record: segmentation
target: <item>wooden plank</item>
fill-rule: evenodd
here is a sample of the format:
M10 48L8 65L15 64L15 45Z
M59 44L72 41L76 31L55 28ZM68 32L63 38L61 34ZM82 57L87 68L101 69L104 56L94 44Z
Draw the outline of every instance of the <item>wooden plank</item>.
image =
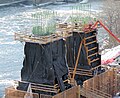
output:
M26 94L29 95L31 94L25 91L17 90L13 88L15 87L9 87L5 89L5 98L24 98L24 97ZM34 97L35 98L39 98L39 95L36 93L32 93L32 94Z
M95 41L97 40L84 44L87 45L92 44L98 41Z
M87 37L84 39L86 40L97 36L95 35Z
M98 58L93 60L90 62L92 63L96 61L100 59Z
M79 93L81 92L79 90L80 86L75 86L71 88L60 93L52 97L53 98L80 98Z
M48 95L40 94L40 98L52 98L52 96Z
M87 56L90 57L91 57L98 54L98 52L95 53Z
M77 71L83 71L92 72L89 70L77 68ZM74 68L70 67L69 68L70 70L74 70Z
M41 44L45 44L56 41L57 40L63 39L64 37L64 39L68 37L72 36L72 33L65 33L64 35L60 34L62 35L58 34L60 35L56 34L58 33L47 36L40 36L36 37L31 35L20 34L16 33L15 34L14 38L15 36L15 40L17 40L25 42L37 43Z
M94 76L92 74L86 73L82 73L76 72L77 75L84 76ZM70 74L73 74L71 71Z
M59 93L57 91L44 89L39 87L40 88L32 87L33 90L36 90L46 92L55 93Z
M83 87L86 91L87 92L88 91L93 92L98 95L102 96L104 98L112 98L112 96L117 92L115 91L117 86L116 81L116 75L117 75L115 70L116 69L112 68L103 73L95 76L92 78L87 80L83 83ZM94 96L93 98L95 98Z
M98 48L96 47L90 49L88 49L88 52L94 50Z

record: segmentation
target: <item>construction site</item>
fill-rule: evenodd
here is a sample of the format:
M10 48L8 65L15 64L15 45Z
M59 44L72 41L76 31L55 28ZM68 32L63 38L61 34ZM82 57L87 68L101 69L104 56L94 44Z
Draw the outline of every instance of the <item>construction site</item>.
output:
M69 6L70 11L66 11L64 10L60 11L45 9L40 8L38 12L32 13L29 17L32 22L31 28L28 28L21 32L15 32L14 39L21 42L24 42L24 52L25 58L24 56L23 66L21 70L21 80L14 80L14 86L11 86L5 89L5 98L120 98L120 77L119 68L115 67L109 67L106 65L101 64L101 56L97 37L98 33L98 28L100 27L104 29L116 42L120 44L120 39L104 24L100 18L96 17L95 13L91 12L91 4L79 4L81 3Z

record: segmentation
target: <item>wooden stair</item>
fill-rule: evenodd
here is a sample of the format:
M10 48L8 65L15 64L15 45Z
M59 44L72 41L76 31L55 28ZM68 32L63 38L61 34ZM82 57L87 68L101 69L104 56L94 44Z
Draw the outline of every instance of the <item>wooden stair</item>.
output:
M98 43L97 42L96 35L96 31L93 31L89 32L85 32L85 36L84 41L85 39L84 45L86 48L87 57L89 62L89 65L93 67L95 67L99 65L100 65L101 59L99 58L101 58L99 54Z

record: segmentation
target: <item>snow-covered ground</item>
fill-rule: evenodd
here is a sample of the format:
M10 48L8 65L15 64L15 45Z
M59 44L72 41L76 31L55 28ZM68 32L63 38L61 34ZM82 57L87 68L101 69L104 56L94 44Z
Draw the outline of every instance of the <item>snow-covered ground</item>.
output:
M110 49L105 49L103 52L102 50L101 63L104 64L114 65L112 66L116 65L120 65L120 45L119 45L115 47Z

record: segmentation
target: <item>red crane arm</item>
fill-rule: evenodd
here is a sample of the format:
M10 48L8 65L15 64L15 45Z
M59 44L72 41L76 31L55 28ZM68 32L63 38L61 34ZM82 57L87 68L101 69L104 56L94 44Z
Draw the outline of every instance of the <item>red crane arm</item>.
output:
M113 34L101 21L97 21L93 26L94 29L98 23L111 35L113 37L120 43L120 39Z

